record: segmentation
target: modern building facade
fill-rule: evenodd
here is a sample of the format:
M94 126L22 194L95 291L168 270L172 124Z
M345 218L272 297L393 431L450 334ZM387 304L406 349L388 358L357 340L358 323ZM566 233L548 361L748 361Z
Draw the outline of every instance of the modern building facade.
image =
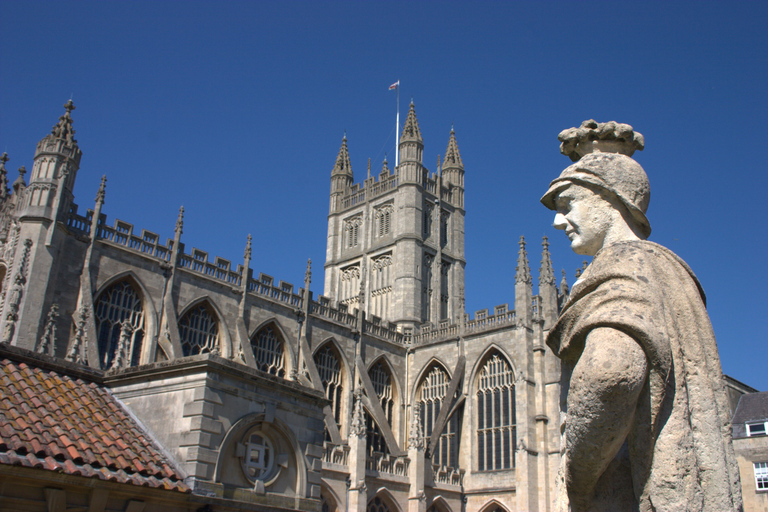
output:
M355 184L346 136L332 169L324 295L313 294L310 264L301 288L251 270L251 240L246 241L243 261L236 263L197 249L185 249L182 209L172 238L163 243L157 233L120 220L109 222L102 211L107 185L102 179L93 207L83 211L72 194L82 154L74 135L71 100L51 133L38 142L29 176L23 167L10 187L3 157L0 179L0 333L7 361L61 373L85 371L94 387L105 391L137 422L134 430L150 440L183 484L170 491L179 510L198 510L206 500L216 509L362 511L379 512L550 511L559 459L560 364L543 343L568 289L565 281L557 288L546 238L543 242L536 294L524 239L520 239L513 307L506 304L469 315L464 311L464 171L455 131L450 130L445 155L432 172L423 163L424 144L412 103L399 142L400 164L391 170L385 161L380 171ZM52 486L45 476L53 470L31 466L41 477L2 487L3 492L49 499L33 485ZM14 477L0 453L0 478L7 485ZM86 462L64 453L52 456L79 466ZM27 448L0 446L19 460ZM23 425L15 420L0 428L23 432ZM73 472L77 478L89 479L90 472Z

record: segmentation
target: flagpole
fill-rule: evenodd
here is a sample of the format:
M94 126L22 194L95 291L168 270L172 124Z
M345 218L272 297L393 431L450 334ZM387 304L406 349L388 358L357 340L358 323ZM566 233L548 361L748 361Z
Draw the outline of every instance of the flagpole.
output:
M395 168L397 168L399 164L399 138L400 134L399 129L399 94L400 88L399 86L400 84L398 79L397 84L397 104L396 127L396 147L395 156L396 154L395 163Z

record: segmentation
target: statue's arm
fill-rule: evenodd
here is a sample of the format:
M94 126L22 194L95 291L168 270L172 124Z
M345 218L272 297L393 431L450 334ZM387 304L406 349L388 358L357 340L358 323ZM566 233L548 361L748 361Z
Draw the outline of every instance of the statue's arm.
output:
M646 356L639 344L630 336L616 329L603 327L592 330L587 336L584 350L573 370L567 399L566 444L568 493L573 511L586 510L594 492L596 483L625 440L632 422L639 396L645 382L648 364Z

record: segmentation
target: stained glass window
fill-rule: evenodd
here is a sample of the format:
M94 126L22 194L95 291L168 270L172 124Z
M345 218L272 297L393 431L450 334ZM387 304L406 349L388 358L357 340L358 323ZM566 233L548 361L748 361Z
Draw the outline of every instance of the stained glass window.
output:
M264 327L257 332L251 340L251 344L256 361L256 367L260 370L281 377L285 377L284 360L284 342L279 332L274 326L270 324Z
M141 298L133 285L127 280L122 280L112 285L101 293L95 301L95 319L101 367L107 370L117 362L119 366L138 365L144 337L144 315Z
M212 352L214 349L218 350L219 329L218 320L206 303L202 303L190 309L178 322L182 348L185 356L193 355Z
M477 431L478 463L478 471L484 471L507 469L514 467L514 452L516 441L515 418L515 403L514 374L508 361L499 354L495 353L487 359L479 373L477 385L477 415L478 427Z

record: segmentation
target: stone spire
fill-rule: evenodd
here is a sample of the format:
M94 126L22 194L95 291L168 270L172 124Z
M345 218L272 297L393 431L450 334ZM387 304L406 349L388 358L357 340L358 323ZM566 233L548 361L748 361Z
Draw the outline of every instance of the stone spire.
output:
M39 192L38 198L33 202L25 204L19 212L19 219L45 219L49 221L47 229L46 246L51 246L56 221L65 221L74 197L73 193L82 153L74 137L71 113L75 108L70 99L64 106L65 112L53 127L51 133L42 138L37 145L34 157L34 164L29 177L29 185Z
M555 323L559 313L558 304L558 294L555 282L554 272L549 249L548 237L544 236L542 242L542 256L541 265L539 271L539 294L540 298L539 305L539 316L544 322L544 328L548 329Z
M453 126L452 126L444 159L442 173L444 183L448 183L450 190L450 202L455 206L463 209L464 205L464 168L458 147Z
M415 104L411 101L408 114L403 127L400 142L414 142L423 143L423 139L421 135L420 130L415 112Z
M532 284L532 279L527 254L526 247L525 249L526 244L523 236L521 236L519 242L519 248L515 279L516 283Z
M555 285L555 279L549 248L548 238L544 235L542 243L542 248L543 246L539 278L539 287L546 285Z
M426 170L423 166L423 142L415 112L414 102L411 102L409 112L405 121L399 144L399 158L398 173L400 177L400 183L411 183L422 186L426 175Z
M334 212L341 209L342 198L348 189L353 183L354 178L347 146L347 138L345 132L331 175L330 212Z
M454 168L463 170L464 168L455 136L455 131L452 125L448 144L443 162L444 171L448 169L452 169Z
M343 176L347 176L351 179L353 179L353 173L347 145L346 132L343 137L341 146L339 150L335 164L332 170L332 177L340 175Z
M516 320L518 325L528 328L532 328L533 312L533 302L532 279L527 254L525 247L525 241L522 235L519 241L519 250L515 281L515 304Z

